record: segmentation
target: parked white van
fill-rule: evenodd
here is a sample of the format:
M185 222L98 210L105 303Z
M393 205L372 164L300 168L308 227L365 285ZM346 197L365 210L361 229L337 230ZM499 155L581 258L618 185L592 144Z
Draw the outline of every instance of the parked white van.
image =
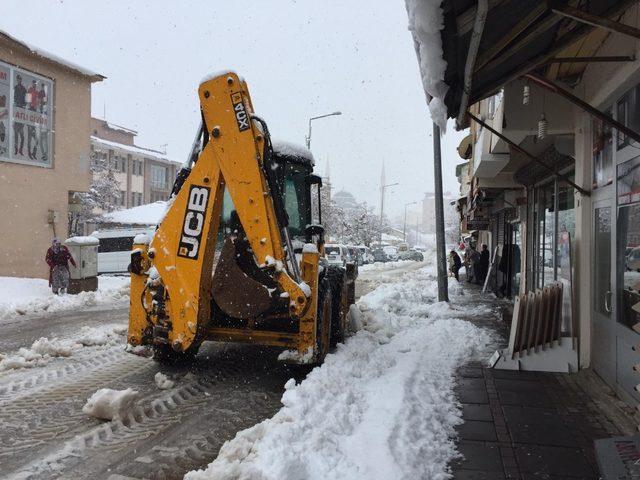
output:
M140 228L120 228L97 230L90 235L99 239L98 255L98 274L111 273L128 273L128 268L131 258L131 252L135 236L139 234L146 234L152 237L156 227L144 227Z
M347 247L341 244L325 244L325 255L329 264L334 265L346 266L347 262L350 261L349 251L348 253Z

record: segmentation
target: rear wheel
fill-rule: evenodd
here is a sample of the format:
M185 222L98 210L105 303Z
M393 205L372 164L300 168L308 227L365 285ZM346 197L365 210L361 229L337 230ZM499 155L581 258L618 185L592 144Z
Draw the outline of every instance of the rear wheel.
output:
M329 350L331 341L331 323L332 303L331 290L328 278L324 277L320 282L318 289L317 322L316 347L317 353L315 361L316 366L322 364Z
M331 333L330 345L333 349L339 342L343 342L346 334L349 295L346 274L344 269L337 267L329 267L327 274L328 280L330 284L332 305L331 320Z

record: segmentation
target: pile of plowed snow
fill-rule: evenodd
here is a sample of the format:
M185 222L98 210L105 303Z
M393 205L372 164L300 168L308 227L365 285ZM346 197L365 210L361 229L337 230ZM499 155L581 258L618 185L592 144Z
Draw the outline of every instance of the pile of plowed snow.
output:
M282 399L283 407L274 417L239 433L222 447L218 457L206 470L191 472L184 477L188 480L229 479L324 479L328 478L363 479L444 479L450 477L447 465L457 455L454 444L454 427L462 422L460 409L453 394L456 369L472 358L478 358L491 340L490 333L459 317L488 314L486 307L454 306L444 303L434 303L437 288L431 267L409 270L395 282L382 285L358 302L363 328L327 357L324 365L315 369L299 384L289 381Z
M82 292L76 295L57 295L53 294L47 280L42 279L7 277L0 276L0 321L14 319L21 315L45 312L53 312L112 303L120 303L124 305L128 300L130 280L129 276L98 276L98 290L94 292Z
M124 417L128 412L138 396L138 392L130 388L123 390L115 390L106 388L97 390L87 401L81 410L86 414L104 420L111 420Z
M18 351L6 354L0 354L0 371L19 368L31 368L46 365L57 357L68 357L85 347L94 347L114 345L125 342L123 337L126 333L127 326L117 325L105 325L98 327L82 327L78 335L71 338L50 338L43 337L37 340L29 347L22 347Z

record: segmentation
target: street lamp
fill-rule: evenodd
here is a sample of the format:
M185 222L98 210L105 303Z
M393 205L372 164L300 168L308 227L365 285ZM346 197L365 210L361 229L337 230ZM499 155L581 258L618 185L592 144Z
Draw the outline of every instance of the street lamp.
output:
M403 234L403 240L406 244L406 231L407 211L407 207L411 205L415 205L419 202L415 201L414 202L410 202L405 204L404 207L404 215Z
M335 112L310 118L308 124L308 134L306 137L306 143L307 149L310 149L311 140L312 126L311 122L314 120L331 116L335 116L343 114L339 111Z
M399 185L399 183L398 182L390 184L382 185L381 186L381 200L380 221L380 230L379 241L381 247L382 241L383 219L384 207L385 189L389 187Z

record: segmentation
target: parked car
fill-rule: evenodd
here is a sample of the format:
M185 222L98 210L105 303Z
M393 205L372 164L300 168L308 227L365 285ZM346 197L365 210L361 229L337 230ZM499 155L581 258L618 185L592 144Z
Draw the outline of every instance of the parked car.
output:
M128 273L128 267L130 263L133 241L136 235L141 234L153 235L155 228L114 228L94 231L91 235L99 240L98 255L98 274L107 273Z
M398 260L398 249L394 246L387 246L383 247L383 249L386 254L388 258L388 261L394 261Z
M372 253L373 259L374 257L374 262L385 262L389 261L388 257L384 250L380 249L374 249Z
M375 259L369 247L362 245L361 245L357 247L363 260L364 265L365 264L369 264L375 262Z
M424 257L422 253L418 251L414 250L406 250L408 251L401 252L399 255L399 259L402 260L424 261Z
M327 260L330 265L335 265L346 266L347 262L350 261L350 257L349 252L346 246L339 244L325 244L325 256Z

